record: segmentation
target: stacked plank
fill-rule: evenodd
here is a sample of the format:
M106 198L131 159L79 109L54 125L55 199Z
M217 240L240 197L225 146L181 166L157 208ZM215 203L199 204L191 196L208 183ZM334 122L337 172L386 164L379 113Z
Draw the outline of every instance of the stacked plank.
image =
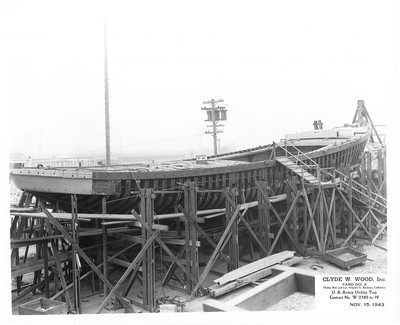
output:
M289 266L299 263L302 259L301 257L294 257L294 251L284 251L279 253L269 256L248 264L232 271L215 280L213 285L208 288L211 296L216 297L261 279L271 274L272 272L271 266L278 264Z

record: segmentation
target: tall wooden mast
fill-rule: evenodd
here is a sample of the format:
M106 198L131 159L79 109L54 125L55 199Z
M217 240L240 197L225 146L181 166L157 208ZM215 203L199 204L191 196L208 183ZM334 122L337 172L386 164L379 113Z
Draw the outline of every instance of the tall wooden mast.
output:
M106 165L109 166L111 165L110 138L110 133L109 110L109 104L108 81L108 59L107 36L107 22L105 19L104 28L104 62L105 94L105 118L106 140Z

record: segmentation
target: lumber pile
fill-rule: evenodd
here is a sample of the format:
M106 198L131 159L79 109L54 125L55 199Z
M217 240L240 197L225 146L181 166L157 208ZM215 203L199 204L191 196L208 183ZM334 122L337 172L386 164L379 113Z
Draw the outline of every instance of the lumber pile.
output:
M289 266L302 262L302 257L294 257L294 251L284 251L279 253L269 256L248 264L223 275L223 276L214 280L215 284L209 287L208 290L213 297L217 297L234 290L259 280L269 275L272 273L271 266L278 264Z

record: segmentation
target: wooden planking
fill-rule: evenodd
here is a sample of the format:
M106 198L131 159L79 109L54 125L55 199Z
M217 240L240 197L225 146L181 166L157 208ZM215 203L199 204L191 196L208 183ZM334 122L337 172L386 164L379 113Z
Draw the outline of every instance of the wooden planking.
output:
M303 261L303 257L295 257L297 256L290 258L280 263L281 265L286 266L290 266L301 263Z
M225 294L243 286L247 285L253 282L270 275L272 274L272 270L269 268L265 268L267 269L262 269L258 271L235 281L232 281L228 283L221 285L215 284L208 288L211 296L216 297Z
M234 298L228 302L229 305L253 311L260 310L264 310L268 307L292 294L297 291L297 285L295 273L292 271L286 271L277 275L270 280L265 282L254 288Z
M295 252L291 251L284 251L279 253L272 255L256 261L232 271L219 278L214 280L214 283L223 284L250 274L255 272L259 270L273 265L281 262L288 258L293 257Z

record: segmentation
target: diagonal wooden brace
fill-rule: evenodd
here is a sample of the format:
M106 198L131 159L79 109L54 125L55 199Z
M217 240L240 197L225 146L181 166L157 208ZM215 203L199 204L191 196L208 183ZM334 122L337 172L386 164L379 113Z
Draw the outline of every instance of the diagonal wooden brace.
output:
M67 287L60 261L58 256L58 252L57 248L55 244L52 240L50 240L52 247L55 260L61 283L66 300L68 308L69 310L72 306L72 305L69 293L67 289ZM54 234L54 232L51 228L50 220L46 218L47 227L47 231L50 236ZM57 278L58 275L53 275Z
M61 224L59 223L45 207L43 203L42 205L43 211L46 215L50 221L63 235L65 240L69 242L77 251L78 253L86 262L91 268L107 286L108 288L112 289L113 286L108 280L94 264L81 248L77 244L71 237ZM131 312L135 312L132 307L117 291L115 295L121 302L126 309Z
M333 204L335 200L335 192L336 188L333 188L331 200L329 207L328 209L327 197L323 194L323 201L326 213L327 213L326 222L326 230L323 244L322 247L324 251L327 243L328 236L328 232L330 232L332 240L332 242L335 246L334 239L334 235L333 231L332 218Z
M357 214L351 206L349 202L347 200L342 192L343 191L338 191L339 193L342 197L344 201L354 216L357 220L358 222L371 239L373 239L373 237L365 226L359 218Z
M217 246L213 240L211 239L209 235L205 233L205 232L185 209L180 205L179 204L178 208L184 215L189 221L203 237L207 240L210 245L214 248ZM228 264L232 265L232 263L229 258L228 256L221 252L220 255Z
M240 212L240 207L237 207L231 218L222 235L218 243L207 264L200 277L198 282L192 292L190 299L192 299L201 285L204 281L212 267L215 261L216 256L219 254L222 249L225 239L227 239L233 223L237 221L237 217L239 212Z
M138 266L142 258L146 251L153 242L156 237L158 236L160 230L156 230L148 240L143 246L141 250L118 281L117 283L112 289L108 295L103 301L99 308L96 310L96 314L100 313L112 296L117 293L117 291L132 270L133 269Z
M256 187L260 190L260 193L264 198L266 202L271 208L274 214L278 221L282 224L283 222L275 208L272 204L271 202L264 192L262 191L260 186L256 183ZM294 246L296 247L297 251L301 253L302 251L295 241L290 233L290 232L286 226L285 225L284 229L288 237Z
M161 283L162 286L169 284L168 283L176 269L177 265L175 262L172 262L169 267ZM185 247L183 247L177 256L177 259L181 259L183 255L185 252Z
M268 255L271 255L283 230L284 229L289 218L293 210L297 203L297 201L300 196L301 192L297 192L297 194L290 207L284 219L278 232L274 241L271 246L270 251L269 249ZM297 246L296 248L298 248ZM299 252L301 252L300 250Z
M186 268L176 257L166 245L159 237L154 238L167 253L172 259L182 270L192 281L196 283L198 281L193 276ZM141 224L143 228L147 230L149 234L153 234L154 231L152 229L144 220L135 210L132 210L131 212ZM204 288L201 288L202 291L205 292Z
M114 259L119 255L123 253L133 247L139 244L135 243L133 244L128 246L122 250L118 252L112 256L108 258L108 261L112 261ZM60 291L50 298L51 299L55 299L61 295L64 294L65 290L72 288L73 284L74 283L70 283L66 288L61 291ZM83 280L94 272L93 270L90 270L87 272L82 276L81 275L81 280ZM96 266L99 269L103 266L104 262L102 262Z
M311 227L312 225L319 252L320 251L322 251L322 247L320 242L319 239L318 233L315 222L314 217L317 208L317 204L315 204L314 209L313 211L310 204L307 194L304 189L303 191L303 196L305 200L309 214L309 215L311 222L309 223L305 233L304 246L302 247L306 248L308 237ZM320 191L318 191L317 197L315 201L317 202L320 196Z
M345 247L350 239L351 239L358 229L359 229L360 225L361 224L357 224L352 231L348 236L344 242L342 243L341 247ZM361 220L361 222L364 222L369 214L371 212L369 211L368 211Z
M249 225L247 221L244 217L244 213L242 214L239 210L238 216L249 231L259 246L265 254L268 254L268 252L265 248L261 242L258 237L252 229L250 225ZM231 206L235 209L238 207L225 191L224 193L225 197Z

